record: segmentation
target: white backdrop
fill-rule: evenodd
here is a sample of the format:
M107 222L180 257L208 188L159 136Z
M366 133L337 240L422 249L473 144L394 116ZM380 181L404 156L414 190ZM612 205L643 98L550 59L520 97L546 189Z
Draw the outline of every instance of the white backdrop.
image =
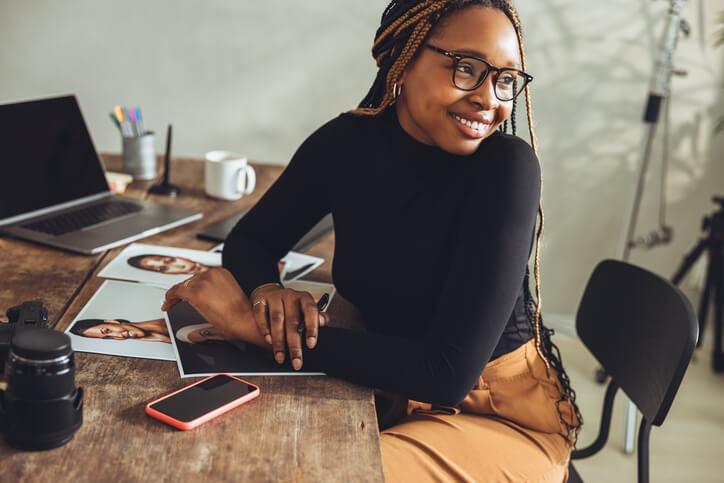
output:
M376 70L369 50L386 1L274 0L259 2L180 0L112 2L108 0L0 0L0 102L71 92L77 94L100 151L119 151L121 142L107 115L114 104L141 105L148 125L163 134L167 122L174 122L174 154L198 156L210 149L235 149L258 161L285 164L299 144L322 123L357 104L368 90ZM557 314L571 318L589 274L599 259L617 256L625 211L629 205L643 131L641 121L655 51L661 35L667 2L660 0L518 0L525 33L530 71L536 76L532 87L544 180L543 191L546 220L542 260L544 314L551 320ZM724 194L724 135L712 139L713 119L723 114L721 67L724 49L714 50L715 14L724 9L724 0L689 0L683 10L693 29L692 38L680 40L676 65L689 71L688 78L674 78L668 216L676 234L674 244L648 252L635 251L633 261L669 277L699 233L701 218L713 208L708 199L715 193ZM641 235L656 226L658 151L650 172L639 224ZM160 150L164 139L156 139Z

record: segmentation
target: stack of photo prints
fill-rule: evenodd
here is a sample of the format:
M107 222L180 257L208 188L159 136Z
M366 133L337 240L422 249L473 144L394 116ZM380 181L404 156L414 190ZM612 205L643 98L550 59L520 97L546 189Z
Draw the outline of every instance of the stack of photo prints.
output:
M293 370L288 359L281 365L275 362L268 351L238 340L226 339L223 333L208 323L189 305L183 302L177 303L166 314L160 310L167 289L208 268L221 266L221 246L215 247L210 252L134 243L127 247L99 273L99 277L106 279L67 329L74 350L120 356L176 361L182 377L194 377L222 373L237 375L319 375L323 373ZM290 251L279 263L280 279L285 287L309 292L317 302L325 292L329 294L330 302L336 291L332 284L297 280L322 264L323 259Z

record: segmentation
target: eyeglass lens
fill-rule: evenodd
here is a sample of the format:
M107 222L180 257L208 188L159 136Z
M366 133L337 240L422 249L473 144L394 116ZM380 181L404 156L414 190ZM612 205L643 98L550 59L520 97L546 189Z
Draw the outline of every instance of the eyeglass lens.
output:
M483 77L488 73L488 65L474 58L464 57L458 61L454 71L453 81L458 88L466 90L473 90L483 81ZM507 101L511 100L517 96L525 85L525 79L518 71L511 69L504 69L497 72L497 76L494 80L494 86L496 95L500 100Z

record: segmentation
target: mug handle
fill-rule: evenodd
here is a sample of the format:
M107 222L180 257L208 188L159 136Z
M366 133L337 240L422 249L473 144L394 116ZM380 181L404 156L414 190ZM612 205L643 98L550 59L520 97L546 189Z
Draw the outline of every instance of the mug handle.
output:
M242 193L246 195L252 193L255 188L256 182L256 176L255 171L253 167L248 164L241 168L237 172L237 190ZM243 172L246 176L241 176ZM244 179L246 182L244 187Z

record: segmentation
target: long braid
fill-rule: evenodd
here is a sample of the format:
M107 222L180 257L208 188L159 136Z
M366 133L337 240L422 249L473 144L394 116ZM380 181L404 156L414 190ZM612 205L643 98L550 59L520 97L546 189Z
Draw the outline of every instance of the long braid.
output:
M422 43L439 17L435 14L447 6L447 0L428 0L421 2L401 2L393 0L384 11L382 22L382 26L378 29L372 49L372 54L379 68L377 77L368 94L352 113L366 115L376 115L394 102L394 87L410 61L417 53ZM385 20L385 13L391 17Z
M547 370L552 363L556 371L563 390L561 399L558 405L562 420L567 429L570 442L575 446L583 421L582 416L576 402L576 394L571 385L567 373L563 367L559 349L551 340L553 331L544 327L541 322L541 308L540 251L541 239L544 227L543 192L543 177L541 173L541 196L539 201L538 214L540 218L540 222L536 235L536 241L534 267L536 298L535 310L533 317L537 351L545 363ZM527 117L532 149L538 157L537 140L533 116L530 84L526 84L524 91ZM504 0L509 4L509 17L512 21L517 35L521 59L522 70L526 71L526 64L521 23L517 11L508 0ZM561 404L565 400L570 406L576 419L571 421L564 417L561 411ZM543 338L548 358L544 357L541 344ZM526 275L526 289L529 297L528 279ZM541 337L541 330L545 333Z
M547 370L550 366L549 362L541 350L540 323L541 306L540 273L540 241L542 234L544 223L542 201L543 180L541 174L541 196L539 202L538 214L540 215L540 222L536 237L536 242L534 268L534 273L536 285L536 298L537 302L534 319L534 323L536 350L545 363ZM521 67L524 72L526 67L522 30L517 12L512 5L508 4L509 8L508 15L514 26L518 40L519 49L521 60ZM537 142L534 130L530 91L530 83L525 86L525 93L527 117L532 149L538 156L537 146Z
M513 105L510 118L511 124L512 133L515 137L517 134L517 125L516 121L517 103L517 97L513 99Z
M517 12L509 0L392 0L383 13L380 26L376 33L372 49L372 55L379 69L370 89L357 108L349 112L360 115L377 115L396 101L395 88L406 67L419 51L420 47L431 31L443 17L452 12L474 4L497 9L505 13L513 25L517 35L522 71L526 69L524 46L521 25ZM535 301L530 293L529 282L529 267L526 267L524 286L527 314L534 333L536 351L545 364L547 372L553 366L563 389L558 408L561 420L568 430L569 439L574 446L583 420L575 401L575 391L571 388L569 379L561 363L560 352L550 338L554 332L542 325L541 317L540 249L544 222L544 216L542 200L543 179L541 174L541 194L537 214L540 219L536 233L534 268L535 286ZM525 91L526 112L532 150L538 155L537 138L535 132L530 87L527 83ZM516 110L517 104L514 98L510 122L513 135L517 135ZM576 419L572 421L563 416L562 403L569 403ZM507 133L507 119L500 128Z

